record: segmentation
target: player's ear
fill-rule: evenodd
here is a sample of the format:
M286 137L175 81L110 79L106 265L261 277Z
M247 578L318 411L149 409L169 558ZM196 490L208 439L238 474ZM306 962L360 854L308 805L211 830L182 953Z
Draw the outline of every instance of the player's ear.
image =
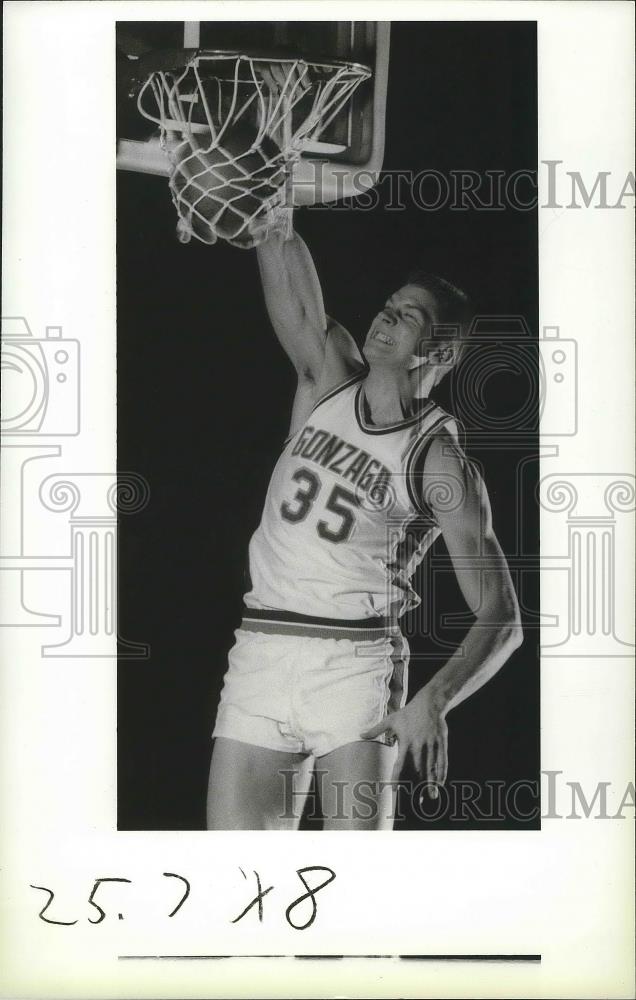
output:
M418 359L420 363L428 363L432 360L431 355L431 345L427 336L422 336L418 342L415 350L414 357Z
M441 344L435 347L431 360L437 369L437 373L436 384L438 384L452 371L456 364L459 356L458 346L456 342Z
M413 370L430 363L433 359L431 356L431 349L425 338L421 338L412 356L409 365L409 370Z

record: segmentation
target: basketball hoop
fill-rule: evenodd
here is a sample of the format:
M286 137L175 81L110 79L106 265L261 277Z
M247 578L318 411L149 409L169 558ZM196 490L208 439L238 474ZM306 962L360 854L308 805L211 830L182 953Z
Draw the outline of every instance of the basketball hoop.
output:
M292 57L257 55L225 51L187 50L176 53L156 53L139 61L142 83L136 102L141 115L160 126L160 142L171 164L169 187L179 217L177 230L180 241L187 242L193 237L210 245L220 239L242 248L254 247L273 232L290 233L294 167L307 144L318 138L363 81L371 77L371 69L360 64L330 60L318 62Z

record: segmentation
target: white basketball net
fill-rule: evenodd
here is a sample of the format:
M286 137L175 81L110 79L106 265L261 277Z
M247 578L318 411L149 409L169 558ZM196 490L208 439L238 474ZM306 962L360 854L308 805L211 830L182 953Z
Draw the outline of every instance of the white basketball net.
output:
M179 70L154 70L142 85L137 101L140 114L159 125L161 143L171 162L169 187L179 218L177 230L181 242L188 242L192 236L210 245L220 239L244 248L256 246L273 231L289 231L294 165L309 141L317 139L350 98L360 83L371 75L369 68L353 63L310 63L300 59L264 58L235 53L197 51Z

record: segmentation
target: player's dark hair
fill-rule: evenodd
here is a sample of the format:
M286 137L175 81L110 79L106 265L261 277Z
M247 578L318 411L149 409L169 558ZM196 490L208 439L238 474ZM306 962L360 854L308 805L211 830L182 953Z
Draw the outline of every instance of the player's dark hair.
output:
M449 340L459 340L459 346L456 363L458 363L464 351L472 317L472 305L467 294L448 280L417 267L409 273L404 284L419 286L434 296L438 308L440 326L448 327ZM446 331L440 330L440 338ZM456 333L451 332L454 326Z

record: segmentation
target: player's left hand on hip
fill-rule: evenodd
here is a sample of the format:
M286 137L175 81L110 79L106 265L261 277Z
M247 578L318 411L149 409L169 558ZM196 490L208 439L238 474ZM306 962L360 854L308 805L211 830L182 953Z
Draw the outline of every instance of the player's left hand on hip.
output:
M431 798L438 798L438 786L444 783L447 777L448 757L448 730L444 713L434 706L425 689L422 689L405 708L388 716L375 726L361 734L363 739L373 739L384 733L397 738L398 754L392 777L393 782L398 781L408 755L410 755L420 777L428 783L428 793Z

